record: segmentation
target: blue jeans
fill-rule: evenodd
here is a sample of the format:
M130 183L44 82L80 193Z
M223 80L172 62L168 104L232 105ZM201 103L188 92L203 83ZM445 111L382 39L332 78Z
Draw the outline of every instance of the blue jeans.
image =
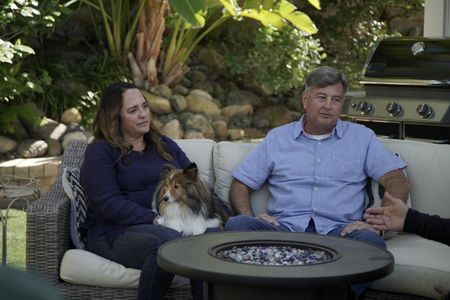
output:
M257 230L280 231L291 231L287 227L281 224L278 227L262 220L257 219L253 217L245 215L239 215L229 219L225 226L225 231L234 231ZM378 246L386 249L385 241L375 232L363 229L364 230L355 230L349 234L346 235L346 237ZM363 283L350 286L357 299L368 287L370 283ZM326 235L339 236L346 225L342 225L331 231ZM310 232L315 232L314 222L312 220L305 231Z
M89 229L87 235L87 250L113 261L121 264L127 267L141 270L139 281L137 300L152 299L163 299L165 293L171 285L174 275L159 267L157 263L157 252L160 246L171 240L181 237L180 233L172 229L158 225L141 224L127 227L125 231L114 239L112 244L102 235L98 233L95 227ZM194 299L203 299L203 289L202 282L191 280L192 293Z
M290 231L289 228L281 224L278 226L273 225L269 223L251 216L243 215L239 215L229 219L225 225L225 231L234 231L257 230L280 231ZM372 244L386 249L386 245L383 239L376 233L372 231L368 230L356 230L351 233L345 236L350 238ZM343 229L344 229L345 225L341 225L327 234L328 235L339 236ZM309 225L306 231L311 232L316 232L312 221L312 229Z

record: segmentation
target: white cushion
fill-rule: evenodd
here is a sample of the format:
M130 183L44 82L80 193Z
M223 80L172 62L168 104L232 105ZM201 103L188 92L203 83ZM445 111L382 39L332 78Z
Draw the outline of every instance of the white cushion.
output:
M223 141L216 144L214 148L214 171L216 179L214 190L220 198L229 203L229 189L232 179L231 173L236 166L257 146L257 143L243 143ZM263 213L267 211L267 204L269 197L269 192L266 184L264 184L261 189L251 194L252 209L256 215Z
M408 164L407 173L411 188L410 199L411 197L411 207L419 211L430 214L436 214L446 218L450 218L449 191L450 165L450 145L434 144L427 142L405 140L387 139L380 139L386 147L391 151L400 154L402 159Z
M369 286L373 289L390 292L412 294L435 299L439 296L434 290L434 286L439 284L445 287L450 287L450 247L444 244L422 238L416 235L404 234L398 234L397 236L387 241L387 249L394 255L395 263L395 269L390 275L374 282Z
M140 274L140 270L125 267L122 265L97 255L91 252L79 249L70 249L64 255L61 263L60 272L61 279L69 283L114 288L137 288L138 286ZM180 276L175 276L173 281L171 287L178 287L189 284L188 279Z
M209 139L180 139L175 141L179 146L185 153L191 162L195 162L199 170L199 174L208 186L213 190L215 180L213 168L213 149L217 142Z

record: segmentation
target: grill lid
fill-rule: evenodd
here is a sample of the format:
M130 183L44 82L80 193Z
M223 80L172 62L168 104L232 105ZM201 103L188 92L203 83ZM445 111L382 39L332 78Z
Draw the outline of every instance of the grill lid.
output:
M364 66L363 70L361 83L367 85L398 85L409 86L450 87L450 39L405 38L390 38L380 41L373 51L369 54Z

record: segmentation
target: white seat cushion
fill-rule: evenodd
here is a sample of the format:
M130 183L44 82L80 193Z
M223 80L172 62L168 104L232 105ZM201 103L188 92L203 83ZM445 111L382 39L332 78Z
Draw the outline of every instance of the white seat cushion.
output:
M220 198L229 203L229 188L232 180L231 171L258 145L255 143L243 143L222 141L216 144L214 148L214 171L216 179L214 190ZM251 194L252 209L256 215L267 212L267 204L269 196L269 192L266 184L264 184L261 189Z
M450 146L425 142L403 140L391 139L380 139L388 150L399 153L401 157L408 165L407 170L408 177L411 187L411 207L421 212L431 214L436 214L444 218L450 218L449 192L450 162Z
M64 255L61 263L60 274L61 279L69 283L114 288L137 288L138 286L140 274L140 270L124 267L124 266L85 250L77 249L72 249L67 251ZM173 281L171 287L180 287L189 284L189 279L179 276L175 276Z
M391 292L411 294L435 299L439 296L433 287L438 284L446 287L450 287L450 247L444 244L422 238L416 235L404 234L398 234L397 236L387 241L388 250L394 255L395 263L395 268L393 272L386 277L376 281L371 284L372 289Z

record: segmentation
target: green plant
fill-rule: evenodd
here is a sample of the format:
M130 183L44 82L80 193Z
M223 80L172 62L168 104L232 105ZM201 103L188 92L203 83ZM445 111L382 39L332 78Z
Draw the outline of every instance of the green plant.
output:
M130 49L135 33L139 18L146 4L146 0L133 1L129 0L116 0L112 1L94 0L80 0L81 4L85 4L90 8L95 10L100 16L108 51L112 57L121 59L125 65L126 61L126 57ZM98 23L93 13L91 13L93 25ZM102 36L98 30L96 31L99 41ZM93 27L97 30L97 25Z
M6 103L2 104L2 108L0 111L0 134L14 136L16 132L15 123L17 120L21 120L26 121L27 124L32 124L36 125L40 124L43 120L40 115L34 103L30 102L20 103L16 102L14 103Z
M9 266L17 268L21 270L25 270L26 266L25 262L26 254L26 212L22 210L10 209L8 218L7 247L7 262ZM0 246L2 239L2 232L0 232Z
M193 9L196 14L196 19L199 26L193 26L183 21L186 19L180 16L174 25L171 32L169 45L165 52L162 74L163 79L165 83L170 84L174 83L180 80L186 69L185 63L199 42L212 31L231 18L235 20L241 20L245 18L253 19L259 22L262 26L278 30L282 30L291 27L295 27L306 35L316 33L317 29L309 17L304 13L298 10L294 4L287 0L251 0L242 2L242 6L235 0L206 1L204 6L193 7ZM315 0L307 0L314 8L320 9L319 1Z
M237 26L229 26L228 30L221 35L219 41L225 46L224 56L225 64L227 68L227 76L232 80L242 83L250 83L262 86L276 94L286 92L301 85L306 75L309 71L320 63L324 56L323 51L319 41L310 36L306 36L298 29L294 27L289 27L282 31L274 30L269 27L265 27L255 26L254 22L242 22Z
M43 87L49 84L50 80L44 70L36 70L27 65L27 57L36 53L30 44L37 45L43 38L51 33L57 21L61 19L63 15L67 15L70 11L67 6L60 3L62 1L52 0L45 1L27 0L10 0L3 2L0 6L0 102L7 102L17 100L26 100L33 99L34 93L43 93Z
M95 110L101 91L112 82L117 81L130 80L127 76L128 72L118 59L93 53L88 52L76 59L67 59L69 58L41 55L37 63L47 68L51 77L55 78L52 85L45 89L43 93L36 100L39 106L46 112L47 116L57 120L63 111L68 108L73 107L79 109L83 116L82 125L87 126L91 124Z

